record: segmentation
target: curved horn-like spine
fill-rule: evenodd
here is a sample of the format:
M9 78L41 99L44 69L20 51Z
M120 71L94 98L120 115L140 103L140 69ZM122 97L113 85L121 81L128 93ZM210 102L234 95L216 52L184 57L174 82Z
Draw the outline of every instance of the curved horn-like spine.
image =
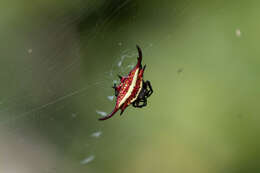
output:
M119 109L118 108L114 108L114 110L108 115L104 117L98 119L101 120L106 120L112 117Z
M128 105L129 104L125 103L124 104L121 108L120 116L121 116Z
M136 45L138 52L138 61L137 65L140 66L142 61L142 52L141 48L137 45Z
M121 74L120 76L119 74L118 76L121 81L122 77Z

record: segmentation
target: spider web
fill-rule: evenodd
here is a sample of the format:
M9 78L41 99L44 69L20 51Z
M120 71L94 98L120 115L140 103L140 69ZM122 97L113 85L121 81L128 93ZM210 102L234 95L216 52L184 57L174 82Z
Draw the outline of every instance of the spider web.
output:
M29 15L23 19L26 24L16 36L23 36L23 38L16 39L14 44L15 52L5 52L5 55L14 56L14 60L4 59L2 64L7 65L1 77L5 83L2 87L2 96L0 102L0 127L7 140L17 138L18 145L27 146L30 141L35 145L45 148L44 143L57 153L51 160L56 164L50 163L35 168L44 169L48 172L67 172L75 170L84 172L85 166L96 161L94 160L105 161L102 157L108 153L104 148L104 141L110 143L109 138L115 131L102 122L96 121L100 116L104 116L112 110L115 103L114 92L111 87L114 83L118 83L117 74L126 75L136 62L137 52L134 44L142 43L141 47L144 53L144 61L146 61L146 54L154 48L172 37L173 31L168 30L161 32L157 38L144 40L131 39L122 34L117 38L110 37L108 33L115 31L115 26L119 27L118 32L127 28L131 24L124 22L124 11L128 14L132 20L136 20L136 12L138 12L138 5L135 1L129 0L119 1L79 1L59 7L60 3L54 4L55 8L48 11L51 13L37 23L34 17ZM171 15L176 17L185 16L194 4L190 1L184 1L179 7L173 7ZM118 132L113 135L121 138L121 143L126 143L130 138L123 137L123 133ZM40 4L31 4L32 8L39 8ZM175 28L181 27L181 23L176 23ZM200 15L195 17L194 22L200 19ZM52 4L48 0L46 6ZM19 40L24 46L20 47ZM65 166L68 162L72 166ZM112 41L113 45L107 47ZM32 25L34 20L37 24ZM30 29L26 30L29 24Z

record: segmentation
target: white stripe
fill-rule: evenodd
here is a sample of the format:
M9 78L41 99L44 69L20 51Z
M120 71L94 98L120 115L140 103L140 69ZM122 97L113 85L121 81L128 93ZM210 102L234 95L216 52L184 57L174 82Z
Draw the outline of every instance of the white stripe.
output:
M135 97L131 102L132 104L138 97L138 96L142 89L143 81L141 81L139 90L138 91Z
M135 73L131 84L125 96L121 101L119 104L119 107L128 99L132 92L136 84L137 79L139 70L139 68L138 68Z

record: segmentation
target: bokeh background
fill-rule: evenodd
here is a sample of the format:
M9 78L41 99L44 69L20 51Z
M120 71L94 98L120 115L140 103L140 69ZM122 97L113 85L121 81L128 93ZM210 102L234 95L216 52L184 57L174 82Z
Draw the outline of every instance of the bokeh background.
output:
M260 32L260 1L254 0L245 1L239 0L223 1L181 0L102 0L98 1L86 0L34 0L2 0L0 4L0 122L0 172L9 173L13 172L22 173L87 173L156 173L160 172L203 173L227 173L260 172L260 109L259 105L260 89L260 51L259 46ZM147 65L145 79L151 81L155 93L148 100L148 106L142 109L128 108L122 116L116 115L111 119L103 122L96 121L99 117L113 110L115 100L110 101L114 92L111 87L117 78L117 74L126 75L136 61L137 53L135 46L137 44L142 48L144 56L143 63Z

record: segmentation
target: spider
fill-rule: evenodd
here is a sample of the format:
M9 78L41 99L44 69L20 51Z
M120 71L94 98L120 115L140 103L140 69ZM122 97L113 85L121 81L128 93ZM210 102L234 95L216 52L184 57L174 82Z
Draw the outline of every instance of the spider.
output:
M112 87L115 91L115 96L117 97L116 102L115 108L114 109L111 113L106 116L99 119L100 120L105 120L111 118L120 108L121 110L120 116L121 115L122 115L125 109L131 104L132 104L132 106L137 108L141 108L147 105L147 98L151 96L153 92L153 90L150 81L144 81L143 78L143 74L146 67L146 65L142 66L141 61L142 63L142 53L141 49L137 44L138 55L139 55L137 59L138 61L135 67L129 72L128 76L123 77L119 75L118 76L120 79L120 83L117 87L115 83L113 87Z

